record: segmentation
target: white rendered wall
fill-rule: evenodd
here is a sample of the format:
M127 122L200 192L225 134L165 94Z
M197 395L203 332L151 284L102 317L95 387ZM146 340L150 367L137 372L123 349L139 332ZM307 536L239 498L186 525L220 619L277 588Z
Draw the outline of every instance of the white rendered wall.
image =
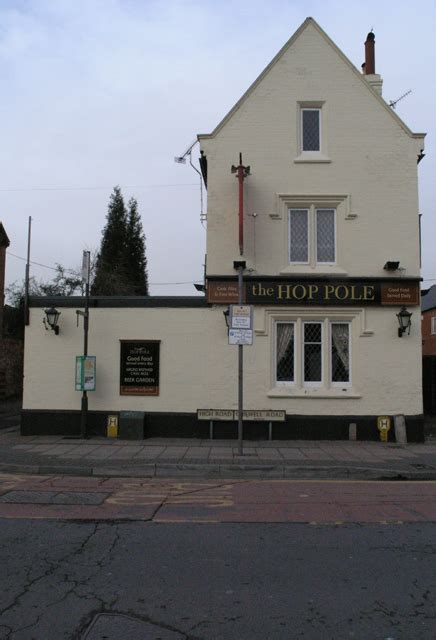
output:
M419 276L419 236L417 178L417 156L423 145L423 136L413 137L394 115L379 100L315 26L310 21L307 26L214 135L200 136L201 146L208 160L208 206L207 275L234 275L233 261L240 259L238 245L238 184L230 166L239 164L239 151L243 156L243 163L251 166L251 175L245 181L245 258L254 275L300 274L309 269L300 267L289 269L287 249L287 216L271 217L282 213L277 194L317 196L333 194L348 196L338 209L337 224L338 261L336 266L323 265L309 270L314 275L337 274L352 276L386 276L383 266L387 260L399 260L406 276ZM322 102L322 163L300 162L299 133L299 102Z
M168 413L193 413L200 408L237 408L237 347L228 345L226 329L221 306L206 308L90 309L89 355L97 356L97 390L89 393L89 409L105 411L138 410ZM284 409L289 414L314 415L377 415L401 413L411 415L422 414L420 331L419 313L414 317L411 336L397 337L396 308L341 309L339 313L352 315L352 363L353 385L348 391L309 390L296 392L275 388L274 376L272 324L279 314L287 313L312 318L321 313L334 317L339 308L305 308L255 307L255 345L244 347L244 404L247 409ZM83 327L76 328L76 309L61 308L59 337L43 328L43 309L31 308L30 323L26 330L25 371L23 408L38 410L79 410L81 393L74 390L75 356L81 354L83 346ZM119 396L120 339L161 340L160 359L160 395L156 397Z

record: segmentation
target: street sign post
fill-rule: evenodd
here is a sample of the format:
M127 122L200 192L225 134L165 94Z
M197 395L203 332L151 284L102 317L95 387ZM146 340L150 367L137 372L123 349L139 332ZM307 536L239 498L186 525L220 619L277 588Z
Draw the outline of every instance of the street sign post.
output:
M228 336L229 340L229 345L253 345L253 305L230 305L229 312L229 332Z
M229 345L253 345L253 331L250 329L229 329Z

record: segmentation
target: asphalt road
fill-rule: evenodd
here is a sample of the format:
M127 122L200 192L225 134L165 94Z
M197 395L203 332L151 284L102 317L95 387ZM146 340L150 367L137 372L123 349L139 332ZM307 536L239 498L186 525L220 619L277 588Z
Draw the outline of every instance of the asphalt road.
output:
M154 500L148 520L126 515L126 498L139 497L131 487L108 491L108 486L95 485L93 492L83 479L38 479L40 483L26 485L26 479L3 479L2 506L11 510L0 522L1 595L0 600L0 638L11 640L132 640L225 639L388 640L433 640L435 635L434 582L434 518L426 508L434 488L430 483L241 482L232 484L232 491L216 486L214 507L209 483L174 484L169 481L142 485L143 502ZM121 502L111 504L123 517L98 517L98 510L115 494L124 491ZM238 521L201 521L201 508L210 520L210 511L237 517ZM342 505L348 519L333 521L328 505ZM382 518L394 505L403 512L400 519ZM95 519L80 517L79 510L97 512ZM308 521L299 506L311 501ZM275 519L266 520L268 499ZM32 508L31 518L22 508ZM169 509L165 520L165 502Z

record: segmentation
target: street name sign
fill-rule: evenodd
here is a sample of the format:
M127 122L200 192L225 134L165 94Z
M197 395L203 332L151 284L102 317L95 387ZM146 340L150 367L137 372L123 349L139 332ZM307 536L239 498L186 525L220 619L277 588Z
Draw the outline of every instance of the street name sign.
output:
M243 410L243 420L248 421L284 422L286 418L286 410ZM238 410L210 409L197 409L197 420L222 421L233 421L238 420Z

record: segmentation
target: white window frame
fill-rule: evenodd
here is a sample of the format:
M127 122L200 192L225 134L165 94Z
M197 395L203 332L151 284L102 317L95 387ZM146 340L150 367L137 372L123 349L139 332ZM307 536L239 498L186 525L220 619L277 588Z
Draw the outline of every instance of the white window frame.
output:
M320 207L315 207L314 220L314 233L315 237L314 246L314 257L316 265L325 264L337 264L337 215L336 208L332 207ZM318 260L318 232L317 234L318 211L333 211L333 221L334 253L334 257L333 261L326 261Z
M321 107L312 107L300 106L300 154L321 154L322 150L322 112ZM314 150L308 150L304 149L303 141L304 139L303 130L304 126L303 121L303 113L309 111L318 113L319 130L318 149Z
M288 222L287 238L288 238L287 247L287 257L289 265L308 265L312 267L327 265L337 265L337 208L333 206L323 206L312 204L303 206L293 205L288 205L288 214L287 218ZM308 242L308 262L291 261L291 215L292 211L299 211L302 210L307 210ZM318 247L317 242L317 210L329 210L333 211L334 230L334 261L330 262L317 260Z
M302 385L306 387L316 387L323 386L324 382L324 323L320 320L306 320L302 322L301 342L302 354L301 360L302 364L301 373ZM305 348L306 344L313 344L311 343L305 343L305 326L309 324L316 324L320 325L321 329L321 339L320 343L312 343L315 344L320 344L321 364L321 371L320 380L314 381L305 381L305 354L306 350Z
M275 381L278 386L295 386L297 382L297 352L296 354L297 346L297 342L296 338L297 332L297 323L294 321L288 321L284 320L282 321L278 321L274 323L274 361ZM284 325L293 325L293 338L294 342L293 357L293 380L286 381L277 379L277 369L278 365L277 348L277 337L278 335L277 328L279 324Z
M297 393L312 389L315 392L332 390L338 392L352 389L353 373L352 331L353 323L349 316L345 318L317 314L313 316L309 313L303 317L289 317L274 318L273 343L273 386L282 389L287 388L293 393ZM277 324L292 324L294 328L294 381L277 381ZM304 375L305 355L304 328L306 324L321 324L321 381L304 381ZM334 324L348 325L349 376L349 381L333 382L332 361L332 328Z
M310 264L311 260L311 238L312 234L311 227L311 222L310 207L290 207L288 210L288 258L290 264L301 264L306 265ZM306 211L307 229L307 261L291 261L291 217L293 211Z
M431 334L434 335L436 334L436 316L432 316L434 317L431 317Z
M328 355L329 362L329 381L331 386L335 388L339 387L343 388L352 386L352 349L351 328L352 330L351 322L347 321L335 320L329 320L329 357ZM348 325L348 347L349 361L348 365L349 369L349 381L333 381L333 370L332 366L333 362L332 354L333 348L333 334L332 327L336 324Z

